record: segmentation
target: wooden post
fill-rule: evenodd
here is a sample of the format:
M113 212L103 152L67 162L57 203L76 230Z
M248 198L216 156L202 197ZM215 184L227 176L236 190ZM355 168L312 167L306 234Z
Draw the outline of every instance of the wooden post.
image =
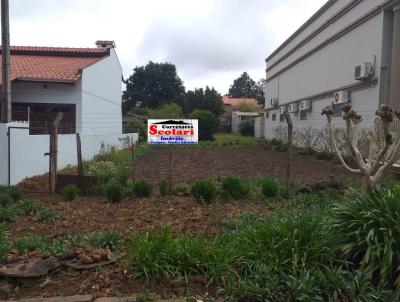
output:
M11 91L10 68L10 42L9 19L9 0L1 0L1 20L2 42L2 88L1 113L1 123L9 123L11 120Z
M77 153L78 172L78 174L80 177L83 176L83 167L82 158L81 141L80 134L78 133L76 133L76 137Z
M287 197L290 197L290 191L291 171L291 151L293 136L293 123L291 119L291 117L289 113L286 108L284 115L286 122L288 126L288 134L287 153L287 166L286 177L287 193Z
M169 175L168 186L169 192L172 192L173 186L173 146L171 143L169 146Z
M53 122L50 137L50 176L49 193L51 194L55 194L56 189L57 171L57 163L58 141L58 128L63 116L63 112L59 112Z

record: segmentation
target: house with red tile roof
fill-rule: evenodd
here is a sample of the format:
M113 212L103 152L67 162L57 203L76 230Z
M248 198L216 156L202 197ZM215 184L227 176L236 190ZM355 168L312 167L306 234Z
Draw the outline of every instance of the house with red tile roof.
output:
M49 134L53 121L59 112L64 113L59 128L58 145L58 168L61 169L69 165L77 165L77 141L75 133L80 133L83 160L88 160L108 146L119 148L126 147L127 138L131 144L137 140L137 134L122 134L122 70L115 49L114 41L96 41L96 47L86 48L11 46L10 53L11 98L12 123L0 123L0 185L15 184L27 178L48 172L49 157L44 155L49 154Z
M12 113L12 121L23 121L29 123L31 133L40 134L45 134L49 132L49 128L57 112L63 112L63 117L60 128L60 133L95 133L102 134L110 132L122 132L121 97L122 93L122 70L115 51L115 43L111 41L96 41L96 48L39 47L27 46L12 46L10 62Z
M225 107L238 107L243 104L258 106L260 106L255 98L236 98L230 97L225 95L225 96L222 97L222 100Z

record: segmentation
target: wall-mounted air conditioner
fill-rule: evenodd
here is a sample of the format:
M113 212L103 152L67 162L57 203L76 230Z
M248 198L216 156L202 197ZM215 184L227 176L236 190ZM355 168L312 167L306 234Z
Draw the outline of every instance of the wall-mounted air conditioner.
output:
M346 103L350 101L350 95L349 91L342 90L334 93L334 99L333 103L336 104L341 104Z
M271 106L276 107L278 105L279 101L279 99L277 98L272 98L271 101Z
M374 74L374 64L370 62L365 62L367 63L364 63L355 67L355 71L354 76L355 80L366 80L371 78Z
M283 115L284 114L286 110L286 106L281 106L280 109L280 114Z
M299 108L299 107L298 103L293 103L289 104L288 108L288 112L290 113L294 113L298 112Z
M310 110L312 106L312 104L310 100L304 100L300 102L300 111L303 111Z

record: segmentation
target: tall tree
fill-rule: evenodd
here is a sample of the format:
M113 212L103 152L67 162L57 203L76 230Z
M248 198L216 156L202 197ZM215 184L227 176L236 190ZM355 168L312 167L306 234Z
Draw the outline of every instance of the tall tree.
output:
M229 96L237 98L255 98L259 104L265 104L265 80L261 80L256 82L249 76L247 72L244 72L239 78L235 79L229 90Z
M218 116L222 113L223 109L223 103L220 95L218 91L213 88L206 86L206 89L200 88L196 88L194 91L188 90L183 99L183 103L182 107L185 114L188 114L194 110L199 109L211 111L214 115Z
M143 107L154 109L160 107L165 104L179 100L185 92L185 88L182 81L177 74L176 65L169 63L155 63L151 61L145 66L136 67L132 75L126 80L126 90L124 91L124 95L128 100L130 106L133 106L140 102Z

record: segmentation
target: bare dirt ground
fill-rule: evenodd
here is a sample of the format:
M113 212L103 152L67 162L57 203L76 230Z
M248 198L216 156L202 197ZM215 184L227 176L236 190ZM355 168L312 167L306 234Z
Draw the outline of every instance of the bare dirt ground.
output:
M252 177L269 176L283 179L286 174L286 153L282 153L260 146L252 147L228 148L193 148L189 149L175 148L174 153L174 180L178 183L190 183L200 177L213 177L220 178L231 175ZM351 175L342 167L336 163L316 160L314 156L299 156L294 150L292 158L292 174L294 179L304 182L320 181L326 179L332 174L337 178L351 178ZM167 179L169 168L169 150L165 148L163 149L156 149L139 159L135 167L135 178L139 179L142 178L153 182L157 182L161 179Z
M127 238L136 231L142 232L167 226L177 232L199 234L207 237L211 236L222 227L225 221L247 213L254 213L266 217L272 214L273 209L259 202L222 202L212 205L203 205L194 202L190 196L172 196L162 197L156 194L149 198L127 198L120 203L114 204L107 203L103 197L83 197L73 202L64 202L58 197L45 194L30 194L35 200L56 212L59 217L54 223L42 223L32 216L20 217L7 224L11 241L26 235L37 234L53 239L75 234L85 234L107 230L118 230ZM27 297L85 294L91 294L95 296L110 296L129 295L133 293L154 292L157 298L173 298L177 296L203 295L207 293L215 294L215 288L207 287L203 279L195 277L188 285L183 282L164 280L148 282L143 279L133 280L125 269L124 260L116 264L83 271L76 271L68 269L58 269L44 278L20 280L0 279L0 299ZM237 175L254 177L265 176L283 178L286 172L286 154L273 151L261 146L233 148L195 148L188 150L177 148L174 153L175 158L174 179L175 184L185 183L189 184L199 177L214 177L218 179L228 175ZM312 157L302 157L294 154L292 165L293 178L303 182L320 181L333 175L337 178L351 177L341 167L333 162L318 161ZM155 184L161 179L168 179L169 149L157 149L138 159L135 168L135 179L144 178ZM28 180L27 185L34 187L38 185L35 180ZM45 180L45 176L37 179L41 181Z

